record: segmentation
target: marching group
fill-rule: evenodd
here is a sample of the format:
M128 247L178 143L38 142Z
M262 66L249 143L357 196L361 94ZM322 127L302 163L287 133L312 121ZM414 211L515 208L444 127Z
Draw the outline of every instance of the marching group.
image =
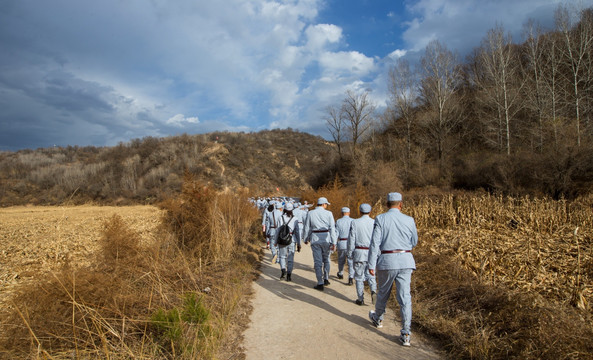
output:
M362 217L355 219L350 218L350 209L346 207L341 208L342 217L335 221L332 212L326 209L331 205L325 197L320 197L314 209L308 210L311 206L305 202L302 204L293 198L282 198L253 200L262 212L262 230L273 258L280 265L281 273L280 278L291 282L295 252L300 252L303 243L311 245L317 282L314 288L322 292L325 286L329 286L330 264L330 253L337 250L338 260L338 279L344 279L344 266L348 264L348 285L356 285L357 298L355 302L359 305L364 305L364 281L368 284L375 309L369 312L369 318L375 327L381 328L386 306L394 283L396 287L396 298L400 306L402 325L399 338L404 346L410 346L412 308L410 289L411 276L416 264L411 251L417 245L418 237L414 219L402 213L402 194L395 192L387 194L386 204L389 211L379 215L374 219L370 217L371 205L364 203L359 208Z

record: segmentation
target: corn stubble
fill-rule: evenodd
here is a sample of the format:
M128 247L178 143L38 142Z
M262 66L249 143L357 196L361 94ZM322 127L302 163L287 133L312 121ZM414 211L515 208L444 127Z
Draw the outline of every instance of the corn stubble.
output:
M20 272L25 273L43 260L47 267L35 268L36 274L10 287L10 294L0 299L0 358L45 358L49 359L82 358L133 358L146 359L167 358L184 359L213 358L237 309L253 278L260 255L251 231L258 215L256 211L235 196L213 193L206 187L188 177L181 195L162 204L162 210L151 207L150 215L133 219L116 213L125 213L127 208L123 207L104 219L98 240L91 233L79 232L76 238L87 251L78 253L74 251L65 261L45 261L52 256L42 251L27 253L28 261L21 261ZM54 240L72 248L65 220ZM2 241L9 241L19 229L2 228ZM157 224L148 230L136 226L139 219ZM27 241L42 243L53 238L35 238L33 230ZM44 212L51 212L53 208L45 208Z
M415 253L418 264L414 282L416 319L421 328L441 338L453 357L468 358L576 359L593 357L593 320L591 304L593 297L593 217L592 212L593 196L583 197L572 202L547 199L513 198L500 196L459 194L417 199L415 204L407 208L409 214L415 217L420 233L421 242Z

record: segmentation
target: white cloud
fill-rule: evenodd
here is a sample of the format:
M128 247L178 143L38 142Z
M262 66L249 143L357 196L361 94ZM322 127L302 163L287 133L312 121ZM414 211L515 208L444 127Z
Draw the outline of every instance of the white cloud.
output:
M396 60L406 55L407 51L407 50L398 49L393 51L387 56L390 58Z
M167 124L179 127L183 127L186 124L196 124L200 123L198 117L187 117L183 114L177 114L170 118L166 121Z
M317 51L323 48L328 44L336 43L339 42L342 37L342 29L336 25L326 24L318 24L307 27L305 31L307 38L307 48L311 51Z
M366 75L374 69L375 63L373 58L370 58L359 52L355 51L344 52L343 50L339 52L325 52L319 56L319 62L325 72L342 74L347 73L351 73L360 76Z

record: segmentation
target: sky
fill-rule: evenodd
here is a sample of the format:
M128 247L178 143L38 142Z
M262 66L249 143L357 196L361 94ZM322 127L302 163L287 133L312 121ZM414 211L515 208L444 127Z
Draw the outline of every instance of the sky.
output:
M169 0L1 0L0 5L0 152L61 146L111 146L134 139L225 131L253 132L267 129L290 128L330 138L325 123L326 107L340 104L347 90L368 91L379 112L388 103L387 76L389 69L401 56L417 62L428 42L436 39L463 58L478 45L489 29L501 24L517 44L523 41L522 30L525 22L531 18L550 30L554 28L554 10L563 2L551 0ZM593 0L578 0L581 6L593 6Z

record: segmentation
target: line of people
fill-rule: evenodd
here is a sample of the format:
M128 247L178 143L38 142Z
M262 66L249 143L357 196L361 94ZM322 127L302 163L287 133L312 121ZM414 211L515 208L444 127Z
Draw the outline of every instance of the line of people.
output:
M369 318L375 327L381 328L386 306L394 284L396 285L396 298L399 304L402 323L400 334L400 340L404 346L410 346L411 324L412 312L410 286L412 273L415 269L415 262L411 251L417 245L418 237L414 219L402 213L402 194L395 192L387 194L386 204L389 211L379 215L374 219L370 218L371 205L365 203L359 206L361 217L357 219L350 218L350 209L346 207L341 209L342 217L335 222L332 212L328 210L330 203L325 197L320 197L315 208L309 211L307 207L293 200L285 201L271 200L263 211L262 222L262 230L276 263L280 263L281 273L280 278L291 282L295 251L300 252L302 242L311 245L317 282L314 288L320 291L329 285L330 265L330 253L336 250L338 254L338 279L343 279L345 265L348 264L348 285L356 284L356 304L364 306L364 282L368 283L375 310L369 312ZM278 244L279 228L284 224L288 224L292 238L289 245L282 246Z

